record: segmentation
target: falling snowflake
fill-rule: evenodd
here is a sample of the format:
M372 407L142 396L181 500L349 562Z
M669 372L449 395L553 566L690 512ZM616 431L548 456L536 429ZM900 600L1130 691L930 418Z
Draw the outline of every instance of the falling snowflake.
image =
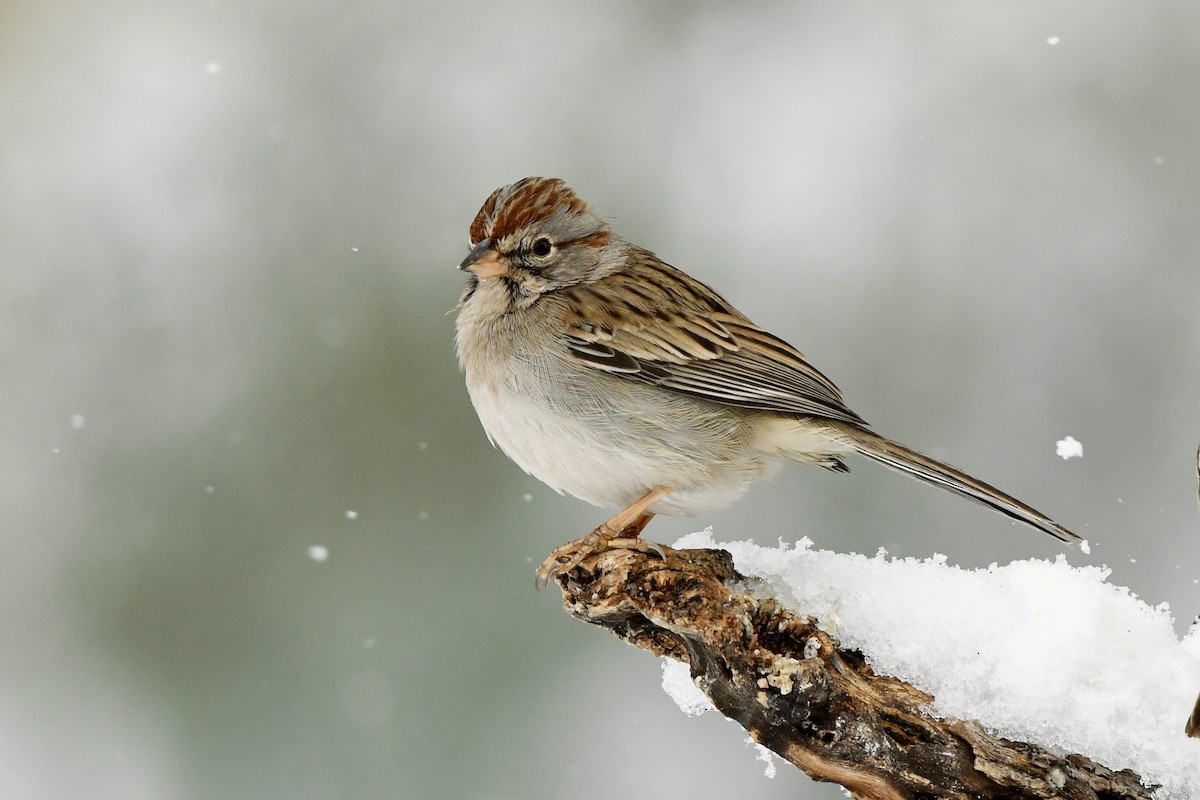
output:
M1065 460L1076 457L1082 457L1083 453L1082 444L1071 436L1067 436L1063 439L1059 440L1056 444L1056 451L1057 455Z

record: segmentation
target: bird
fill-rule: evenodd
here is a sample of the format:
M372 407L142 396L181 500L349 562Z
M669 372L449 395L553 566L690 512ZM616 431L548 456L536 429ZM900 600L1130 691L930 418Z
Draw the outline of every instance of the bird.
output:
M726 506L740 497L754 481L771 475L789 460L847 473L845 455L856 454L989 507L1066 543L1080 538L1044 514L970 474L878 434L845 403L840 389L788 342L757 325L706 284L623 238L559 178L529 177L494 190L469 225L469 252L458 267L469 274L456 311L456 351L470 398L488 439L524 470L557 491L618 511L591 533L555 549L536 571L537 588L571 571L591 555L615 547L662 551L640 535L655 514L695 515Z

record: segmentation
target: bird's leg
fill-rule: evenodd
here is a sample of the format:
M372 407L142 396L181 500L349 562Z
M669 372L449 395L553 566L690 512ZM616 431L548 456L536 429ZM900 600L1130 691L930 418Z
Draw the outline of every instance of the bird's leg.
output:
M663 552L660 546L643 541L639 535L655 514L646 510L671 490L664 487L651 490L586 536L556 548L537 570L534 584L539 590L557 576L569 572L590 555L611 547L635 549L645 552L652 550L663 556Z

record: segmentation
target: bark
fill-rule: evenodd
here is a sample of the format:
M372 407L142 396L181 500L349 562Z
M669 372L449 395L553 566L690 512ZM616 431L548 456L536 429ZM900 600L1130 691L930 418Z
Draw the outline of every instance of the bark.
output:
M975 721L935 718L926 710L933 697L904 682L873 673L859 652L843 649L811 619L783 609L772 599L754 594L735 571L730 554L720 550L665 550L665 558L627 549L613 549L593 557L559 580L568 614L608 629L632 645L688 663L693 679L721 713L741 724L756 740L815 779L841 784L858 799L889 800L925 798L1106 800L1149 799L1151 792L1132 771L1115 772L1080 755L1058 755L1036 745L994 737Z

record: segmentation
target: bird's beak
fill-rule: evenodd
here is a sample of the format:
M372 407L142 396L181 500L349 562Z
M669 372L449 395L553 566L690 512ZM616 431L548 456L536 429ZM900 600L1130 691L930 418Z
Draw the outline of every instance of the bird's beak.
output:
M485 238L478 242L473 248L470 253L459 265L459 269L469 271L478 278L482 279L495 277L508 274L510 266L497 250L492 249L492 240Z

